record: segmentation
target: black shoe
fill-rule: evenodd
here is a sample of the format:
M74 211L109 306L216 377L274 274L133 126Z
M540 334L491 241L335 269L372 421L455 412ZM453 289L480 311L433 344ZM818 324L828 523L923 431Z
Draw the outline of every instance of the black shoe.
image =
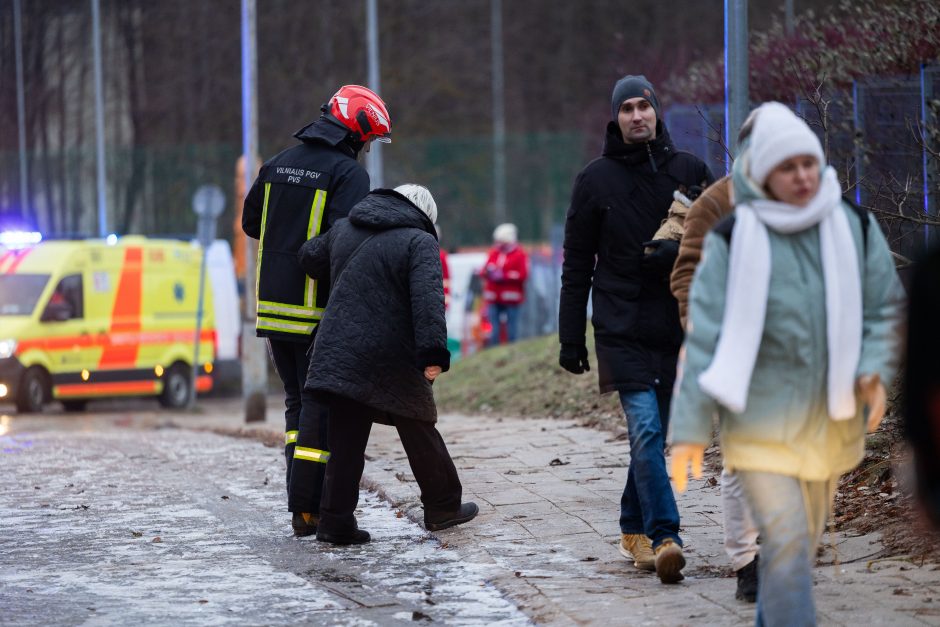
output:
M291 522L295 537L303 537L315 534L317 532L318 516L308 513L294 512L292 515L292 520Z
M476 517L479 512L478 506L472 502L463 503L457 511L449 514L439 515L425 515L425 528L429 531L437 531L465 523Z
M367 531L359 529L353 529L352 531L340 533L329 533L318 529L316 535L317 541L325 542L337 545L355 545L367 543L371 540L371 536Z
M736 572L737 578L737 588L735 596L736 600L752 603L756 601L758 589L758 558L756 555L754 560Z

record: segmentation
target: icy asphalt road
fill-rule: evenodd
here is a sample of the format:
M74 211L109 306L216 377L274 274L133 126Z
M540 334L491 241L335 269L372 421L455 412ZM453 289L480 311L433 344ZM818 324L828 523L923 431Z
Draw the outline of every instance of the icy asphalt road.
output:
M460 561L456 555L370 493L361 494L359 524L372 533L373 543L360 547L333 547L308 538L294 539L285 510L282 451L253 441L172 429L146 430L98 428L86 431L15 432L0 436L0 623L13 625L214 624L319 624L384 625L434 621L452 624L528 624L528 619L486 582L493 566Z

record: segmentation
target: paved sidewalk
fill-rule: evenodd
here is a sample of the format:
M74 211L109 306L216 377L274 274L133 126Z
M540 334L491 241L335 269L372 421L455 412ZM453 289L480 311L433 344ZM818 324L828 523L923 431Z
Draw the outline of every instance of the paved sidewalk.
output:
M586 624L728 625L753 623L755 606L734 600L735 585L724 550L719 487L708 480L694 481L679 501L687 563L685 582L674 586L661 585L655 575L639 572L617 552L619 504L630 450L626 438L564 421L445 415L438 425L460 472L466 499L478 502L482 515L467 525L435 534L441 541L476 560L490 559L501 573L493 581L537 623ZM832 565L836 553L829 547L816 571L816 598L820 624L940 624L940 570L934 565L917 566L904 559L884 559L877 537L826 536L824 542L834 542L841 565ZM418 521L423 520L418 491L394 429L375 425L368 449L364 483Z
M735 584L724 549L720 492L717 480L690 480L689 490L678 499L687 561L684 583L664 586L654 574L639 572L617 552L619 501L626 475L629 447L625 434L597 430L564 420L445 415L437 423L461 476L465 499L479 503L482 514L470 524L433 534L446 546L478 564L492 564L488 579L537 624L724 625L753 625L754 606L734 599ZM918 565L900 556L887 556L877 535L852 537L827 533L823 541L827 548L815 572L817 613L821 625L940 625L940 565ZM394 428L375 424L369 443L363 486L375 491L419 524L423 517L418 490ZM202 415L173 420L178 426L242 428L240 408L227 412L213 408ZM274 397L270 400L267 423L251 427L275 443L283 437L282 407Z

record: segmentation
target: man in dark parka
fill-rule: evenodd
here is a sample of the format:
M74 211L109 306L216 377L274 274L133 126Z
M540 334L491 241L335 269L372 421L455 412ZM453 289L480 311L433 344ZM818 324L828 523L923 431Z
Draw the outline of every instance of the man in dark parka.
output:
M666 468L664 453L671 391L683 333L679 323L677 303L669 288L668 278L678 251L678 241L648 242L666 217L675 189L709 185L715 179L705 164L693 155L676 150L662 121L659 102L651 84L642 76L625 76L614 86L603 154L578 173L566 221L559 323L560 365L576 375L589 369L586 341L586 311L588 296L593 287L593 322L601 393L618 391L626 417L631 447L627 481L621 501L621 553L642 570L655 570L664 584L680 581L684 564L679 533L679 516ZM653 254L643 255L646 246L654 248Z
M354 515L369 433L373 422L395 425L420 488L426 527L433 531L469 521L479 512L475 503L461 504L462 488L454 465L435 425L437 418L431 383L442 372L449 369L442 274L435 225L437 207L427 189L417 185L403 185L393 190L374 190L325 235L310 240L300 249L300 264L311 278L330 281L331 295L313 349L312 362L330 366L309 370L305 388L330 404L329 451L317 539L337 544L357 544L369 541L369 533L358 529Z

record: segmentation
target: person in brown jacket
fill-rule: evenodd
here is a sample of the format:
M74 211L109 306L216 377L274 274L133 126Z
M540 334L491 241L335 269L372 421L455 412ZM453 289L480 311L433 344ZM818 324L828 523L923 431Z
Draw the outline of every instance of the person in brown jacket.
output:
M678 302L681 323L684 329L687 323L688 297L695 269L701 257L705 236L720 219L733 211L733 204L731 200L731 176L725 176L704 190L700 196L694 201L689 209L684 222L684 231L680 241L679 253L670 277L671 290Z
M705 237L715 224L734 209L730 174L718 180L703 191L690 207L684 221L684 229L677 259L670 277L670 288L678 302L681 324L685 329L688 321L688 299L695 269L701 258ZM739 478L723 469L721 477L725 538L725 548L737 577L736 599L755 603L758 589L757 546L758 528L745 498ZM753 111L743 124L738 137L739 146L749 138L756 117Z

